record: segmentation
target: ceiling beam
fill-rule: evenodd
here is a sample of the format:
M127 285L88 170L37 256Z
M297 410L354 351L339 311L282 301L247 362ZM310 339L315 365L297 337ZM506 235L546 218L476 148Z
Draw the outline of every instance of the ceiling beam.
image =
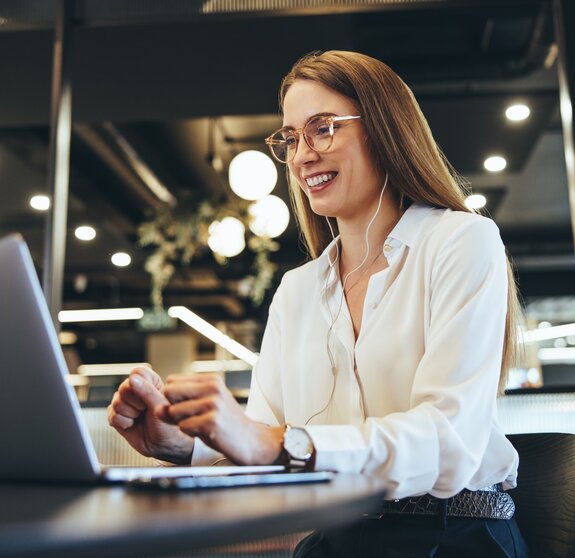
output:
M378 12L385 11L411 11L422 9L467 8L493 6L497 8L545 3L545 0L311 0L305 3L295 0L244 0L240 2L103 2L100 0L86 0L74 3L73 22L75 27L97 27L128 26L174 23L214 20L246 19L288 16L304 16ZM28 0L24 2L10 2L3 6L0 21L0 32L52 29L54 25L51 3L44 0Z
M57 0L55 4L55 27L53 47L50 142L49 147L48 176L48 194L52 202L46 214L44 257L43 289L55 328L59 330L58 312L61 310L65 255L70 164L70 153L72 118L72 83L70 73L71 21L73 5L73 0Z
M572 27L575 20L575 7L572 0L554 0L555 32L559 51L558 56L558 69L561 117L563 132L564 149L566 166L567 180L573 237L575 242L575 129L573 121L573 101L575 97L575 38Z

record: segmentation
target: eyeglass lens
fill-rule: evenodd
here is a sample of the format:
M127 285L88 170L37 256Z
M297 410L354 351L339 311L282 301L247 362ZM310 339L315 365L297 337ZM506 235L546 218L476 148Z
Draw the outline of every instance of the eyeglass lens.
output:
M334 130L332 122L329 118L323 117L316 117L309 121L302 130L307 145L312 149L318 152L323 152L328 150L331 146ZM283 162L290 162L295 155L299 139L300 132L295 130L283 129L277 132L271 137L270 147L277 159Z

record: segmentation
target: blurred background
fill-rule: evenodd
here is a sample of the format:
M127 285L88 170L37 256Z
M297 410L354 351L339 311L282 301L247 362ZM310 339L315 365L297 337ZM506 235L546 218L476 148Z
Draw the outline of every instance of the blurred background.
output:
M279 81L301 55L313 50L354 49L387 62L413 89L437 141L452 164L471 184L474 206L494 219L516 267L518 285L526 307L526 337L525 365L513 373L510 388L571 386L575 379L575 280L575 259L559 95L557 30L552 1L392 1L290 2L282 0L136 2L83 0L74 4L65 45L73 115L62 310L136 308L136 317L95 321L77 314L61 314L61 342L82 398L104 402L133 363L149 362L163 374L193 370L227 371L229 385L244 399L272 297L283 273L307 260L292 214L277 199L289 204L284 168L269 159L245 156L245 150L268 154L263 139L281 125L277 99ZM45 268L46 217L52 209L48 182L55 4L46 0L0 1L0 236L19 231L29 244L40 278ZM255 199L268 195L264 205L254 210ZM187 314L166 309L182 306L192 312ZM569 52L572 75L575 55Z

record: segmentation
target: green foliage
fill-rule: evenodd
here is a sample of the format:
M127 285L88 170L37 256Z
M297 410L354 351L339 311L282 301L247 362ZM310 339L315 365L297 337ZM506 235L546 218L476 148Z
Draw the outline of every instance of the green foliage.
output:
M277 265L269 260L270 252L276 251L279 247L278 243L269 238L255 236L249 229L249 215L247 209L248 203L238 202L234 208L227 202L203 200L193 210L185 211L164 207L158 212L154 218L141 224L138 229L139 244L144 247L152 247L153 251L145 262L145 270L151 275L151 302L154 308L163 308L163 291L178 270L190 264L193 259L201 256L210 251L208 246L209 226L215 220L221 221L226 215L238 218L246 226L247 246L254 254L253 273L246 279L249 286L249 297L256 306L263 301L266 290L270 288ZM214 258L219 265L228 264L228 258L214 253Z

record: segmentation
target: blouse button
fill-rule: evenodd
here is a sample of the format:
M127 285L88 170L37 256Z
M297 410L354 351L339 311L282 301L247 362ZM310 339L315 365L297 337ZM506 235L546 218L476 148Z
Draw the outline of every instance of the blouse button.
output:
M392 250L392 246L391 245L386 243L383 248L384 250L384 252L390 252Z

